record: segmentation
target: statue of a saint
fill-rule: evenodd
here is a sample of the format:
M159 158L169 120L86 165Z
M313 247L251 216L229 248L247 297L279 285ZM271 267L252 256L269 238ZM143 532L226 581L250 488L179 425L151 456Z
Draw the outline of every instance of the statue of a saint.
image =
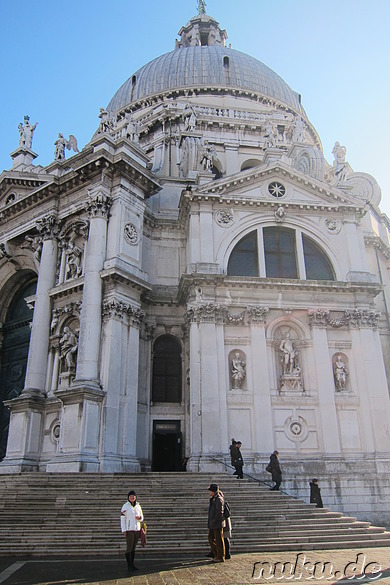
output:
M346 156L346 147L339 144L339 142L336 142L332 151L334 158L333 166L335 170L334 172L335 182L337 183L341 181L344 181L347 175L347 170L345 158Z
M271 120L268 120L266 123L264 133L264 137L265 141L264 146L266 148L272 148L276 146L276 135L275 126Z
M303 121L301 116L297 116L295 119L293 127L292 138L292 142L304 142L305 140L305 124Z
M289 333L286 333L284 338L281 343L279 347L282 353L282 358L281 356L282 364L282 369L283 375L288 374L292 374L294 373L296 353L293 342L291 341Z
M30 120L29 116L24 116L24 124L20 123L18 126L19 133L20 135L19 146L24 148L31 149L32 145L33 134L38 122L32 125L30 124L29 120Z
M78 340L76 334L68 326L64 326L63 334L60 340L60 358L64 361L65 365L65 369L67 372L74 371L75 367L75 355L77 351L78 347Z
M192 132L195 130L197 121L197 118L193 107L190 107L190 114L188 117L186 126L186 130L190 131L188 132Z
M206 8L205 10L206 4L205 0L198 0L198 13L199 15L204 14L206 14Z
M345 391L346 389L347 377L349 373L345 363L342 359L342 355L337 355L337 358L335 362L333 367L334 375L336 390L341 391Z
M233 355L231 367L232 385L232 389L241 389L244 380L246 376L246 362L241 359L240 354L237 352Z

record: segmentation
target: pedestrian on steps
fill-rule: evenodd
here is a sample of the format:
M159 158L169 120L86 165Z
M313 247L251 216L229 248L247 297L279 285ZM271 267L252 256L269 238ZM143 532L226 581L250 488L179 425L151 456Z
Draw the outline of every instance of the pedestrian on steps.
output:
M280 465L279 460L279 453L276 449L270 456L270 461L266 469L268 471L272 474L272 480L276 484L271 488L271 491L279 491L282 480L282 474Z
M309 483L310 487L310 503L315 503L317 508L323 508L323 504L321 494L321 490L318 485L318 479L315 478Z
M135 553L136 546L140 535L141 526L141 522L143 522L144 518L141 506L137 502L136 493L134 490L130 490L128 494L128 498L121 510L121 529L126 539L126 558L128 569L130 572L138 570L134 563Z
M235 468L234 476L236 474L238 479L243 479L243 466L244 464L242 455L240 450L242 445L241 441L236 441L234 445L232 444L230 448L231 452L231 456L232 464Z
M211 483L208 489L210 497L208 516L208 539L214 557L212 561L217 563L225 561L225 548L223 535L224 517L224 501L223 494L220 492L217 484Z

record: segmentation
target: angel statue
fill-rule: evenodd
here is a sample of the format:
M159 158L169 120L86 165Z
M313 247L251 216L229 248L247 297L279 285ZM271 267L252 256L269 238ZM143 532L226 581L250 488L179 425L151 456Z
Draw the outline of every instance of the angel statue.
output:
M69 140L65 139L62 133L58 133L58 138L55 142L55 160L65 160L65 148L69 150L72 149L75 153L79 152L77 141L74 135L69 135Z

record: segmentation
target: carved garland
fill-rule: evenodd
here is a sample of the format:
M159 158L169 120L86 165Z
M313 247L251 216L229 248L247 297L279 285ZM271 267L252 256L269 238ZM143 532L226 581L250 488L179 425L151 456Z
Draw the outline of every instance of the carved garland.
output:
M371 327L375 329L378 328L378 321L382 313L376 311L363 309L361 310L357 309L345 310L341 316L332 318L330 310L317 309L315 310L308 310L309 322L310 326L330 326L335 328L339 328L344 326L365 327Z
M196 305L189 305L185 314L185 319L187 323L212 323L236 325L242 325L246 323L251 323L256 324L261 323L265 323L267 314L269 311L269 307L255 306L248 306L245 310L238 314L231 314L226 307L215 303L200 303Z

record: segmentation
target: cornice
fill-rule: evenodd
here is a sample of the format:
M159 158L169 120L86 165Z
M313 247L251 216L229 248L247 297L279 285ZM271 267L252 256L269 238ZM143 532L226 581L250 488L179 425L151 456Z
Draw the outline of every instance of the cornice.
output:
M142 292L147 292L152 290L152 286L144 280L128 272L117 267L113 267L102 270L100 274L103 281L106 281L106 284L113 282L124 284L132 288Z
M377 250L382 253L385 258L388 259L390 258L390 246L385 244L381 238L377 236L365 236L364 241L367 246L371 246Z

